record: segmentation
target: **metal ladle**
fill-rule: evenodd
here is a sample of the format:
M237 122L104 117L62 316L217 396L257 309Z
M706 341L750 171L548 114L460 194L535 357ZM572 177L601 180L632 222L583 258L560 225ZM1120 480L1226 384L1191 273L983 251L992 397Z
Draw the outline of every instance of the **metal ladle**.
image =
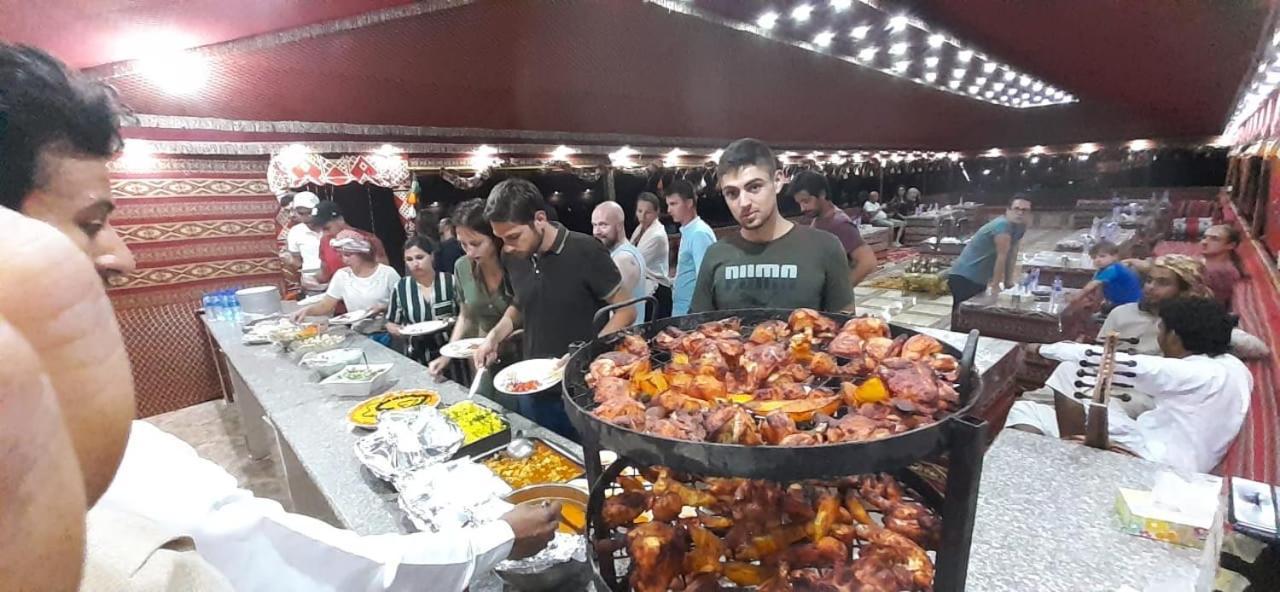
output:
M534 452L535 448L531 440L523 436L525 431L521 430L516 433L516 437L511 440L506 446L506 454L511 458L517 460L523 460L531 456Z

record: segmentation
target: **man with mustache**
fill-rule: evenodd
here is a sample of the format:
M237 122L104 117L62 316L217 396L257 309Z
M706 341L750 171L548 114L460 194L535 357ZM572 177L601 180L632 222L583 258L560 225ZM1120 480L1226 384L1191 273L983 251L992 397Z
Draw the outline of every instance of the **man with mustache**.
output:
M853 312L854 300L847 256L838 239L832 234L790 222L781 215L777 205L777 193L782 184L782 172L771 149L758 140L748 138L735 141L725 148L718 164L719 185L731 213L741 226L738 233L713 244L707 251L701 265L690 312L752 308L808 308L831 312Z
M109 223L113 204L108 164L122 146L119 125L124 113L107 87L82 79L41 50L0 43L0 225L0 249L14 257L0 271L0 390L0 512L0 521L16 535L0 539L0 590L181 590L464 590L473 575L508 557L529 556L545 546L558 525L559 505L515 509L496 522L457 533L364 536L285 511L277 502L255 497L222 468L199 457L194 448L147 423L134 420L134 390L128 358L101 281L93 276L86 254L103 279L131 272L134 258ZM26 428L11 427L16 413Z

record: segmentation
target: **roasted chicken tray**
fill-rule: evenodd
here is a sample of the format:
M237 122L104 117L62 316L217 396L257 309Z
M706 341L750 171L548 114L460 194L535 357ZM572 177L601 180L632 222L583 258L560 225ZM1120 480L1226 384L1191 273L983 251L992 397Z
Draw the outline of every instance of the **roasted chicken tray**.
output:
M883 474L782 484L771 481L734 478L698 478L682 476L667 468L655 468L621 473L603 501L597 524L596 560L613 562L617 586L639 592L755 590L761 592L888 592L933 590L934 564L930 552L938 548L942 530L940 517L893 476Z
M798 447L877 440L933 423L957 410L960 400L955 387L959 362L934 338L921 334L891 338L889 325L879 318L855 317L842 324L812 309L796 309L787 320L767 320L747 329L737 316L706 323L689 332L668 325L651 340L632 334L620 340L615 350L598 355L589 365L586 378L596 404L591 413L601 420L636 431L679 440L755 446Z

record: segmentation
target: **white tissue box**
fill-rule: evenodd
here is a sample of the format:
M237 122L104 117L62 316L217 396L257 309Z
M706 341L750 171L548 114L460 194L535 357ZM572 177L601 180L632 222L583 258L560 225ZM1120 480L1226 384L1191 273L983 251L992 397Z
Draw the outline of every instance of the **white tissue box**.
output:
M1189 482L1171 473L1163 473L1157 476L1157 485L1150 491L1120 488L1116 502L1116 512L1122 527L1128 533L1156 540L1200 549L1204 548L1216 523L1221 521L1221 478L1207 475L1197 475Z

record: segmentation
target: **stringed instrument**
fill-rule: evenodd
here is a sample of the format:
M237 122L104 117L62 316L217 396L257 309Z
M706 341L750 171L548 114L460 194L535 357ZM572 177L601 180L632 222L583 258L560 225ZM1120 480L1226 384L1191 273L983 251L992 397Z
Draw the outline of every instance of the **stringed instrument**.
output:
M1090 359L1080 361L1081 368L1076 372L1079 378L1095 378L1092 384L1078 379L1073 385L1084 390L1074 393L1075 399L1079 399L1081 403L1076 403L1059 394L1055 396L1055 409L1057 414L1061 437L1066 438L1083 434L1086 446L1102 449L1110 449L1108 411L1111 398L1127 402L1132 398L1128 393L1113 393L1114 388L1132 388L1132 385L1116 382L1117 375L1133 377L1133 373L1118 370L1118 366L1133 366L1135 362L1116 360L1116 354L1121 352L1120 345L1124 343L1135 344L1137 339L1121 339L1119 333L1114 331L1099 339L1102 350L1089 350L1086 354ZM1083 413L1079 412L1083 403Z

